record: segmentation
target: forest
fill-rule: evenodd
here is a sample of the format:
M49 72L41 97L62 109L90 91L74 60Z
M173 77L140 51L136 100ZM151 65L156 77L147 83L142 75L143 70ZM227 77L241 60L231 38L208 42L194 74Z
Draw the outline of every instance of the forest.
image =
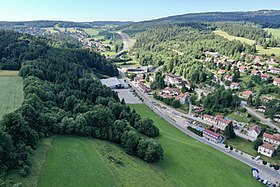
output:
M101 84L98 80L93 78L95 72L106 75L113 76L117 76L118 72L116 66L97 53L88 50L65 48L57 48L53 47L51 42L44 41L45 39L23 34L16 33L9 31L0 31L0 59L1 69L13 69L20 70L20 74L23 78L24 96L24 100L22 105L19 109L12 113L5 115L0 123L0 178L4 178L6 173L12 169L17 169L22 176L27 176L30 169L30 157L36 149L39 141L44 138L57 134L71 134L102 139L114 142L121 145L128 154L135 155L147 162L157 162L163 158L163 149L160 144L149 137L159 136L159 130L150 119L142 119L139 114L129 108L124 102L119 100L116 93Z

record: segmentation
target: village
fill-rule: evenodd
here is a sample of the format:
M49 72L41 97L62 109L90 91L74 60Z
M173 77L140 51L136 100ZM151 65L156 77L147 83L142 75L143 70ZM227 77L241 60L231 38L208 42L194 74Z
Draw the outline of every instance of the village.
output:
M236 111L230 116L221 114L211 115L206 113L203 105L195 106L190 101L191 95L196 95L201 94L197 90L209 94L213 89L208 87L208 89L198 87L192 90L190 83L187 79L177 75L169 73L164 75L164 88L154 90L150 87L156 78L156 73L160 71L159 68L155 69L151 66L132 66L124 68L124 70L138 87L140 91L147 94L165 104L170 105L177 110L186 114L189 114L194 117L200 119L202 123L191 124L195 132L206 138L210 141L217 143L222 143L225 141L223 133L230 123L233 127L234 131L237 136L247 141L255 142L257 139L262 140L256 151L261 154L267 157L273 157L276 153L278 147L280 143L280 135L278 130L265 124L260 125L250 121L238 120L238 116L243 116L239 118L247 119L252 115L247 112ZM234 94L238 95L241 99L243 104L246 103L247 108L249 99L256 97L259 87L258 85L248 88L246 85L251 77L258 77L262 81L267 81L266 84L276 87L280 87L280 69L277 61L274 57L268 58L251 55L250 63L242 62L236 62L219 53L205 52L205 63L214 63L221 68L217 70L209 69L214 75L216 81L227 89L232 90ZM267 93L260 96L261 102L266 103L274 99L280 99L278 94ZM250 107L263 118L269 120L263 115L267 109L265 105ZM280 115L279 110L273 117L272 121L274 125L279 127ZM237 82L234 81L234 70L238 70L240 75ZM175 107L171 104L175 101L179 102L182 107ZM269 129L264 132L264 125ZM231 69L226 67L230 65Z

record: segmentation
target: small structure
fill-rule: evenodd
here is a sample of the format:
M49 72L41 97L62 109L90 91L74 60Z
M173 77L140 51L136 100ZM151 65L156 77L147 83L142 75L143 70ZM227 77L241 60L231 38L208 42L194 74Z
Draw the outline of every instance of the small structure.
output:
M223 138L220 134L213 132L212 131L208 129L204 129L203 132L203 137L207 138L206 139L215 143L221 143L223 142Z
M273 145L265 142L266 143L264 143L260 146L258 148L258 153L262 154L269 157L272 157L273 153L274 153L275 149Z
M257 138L261 132L262 130L260 126L256 125L254 126L249 128L248 131L248 136L253 137L251 138L257 139Z
M280 123L280 115L275 115L273 120Z
M220 127L220 129L225 130L225 129L231 122L231 120L224 119L221 115L219 115L214 118L216 118L218 127Z
M232 82L233 77L229 75L226 75L224 78L225 81L229 81Z
M280 78L274 78L273 83L273 85L278 86L280 86Z
M248 97L253 96L253 92L249 90L245 90L247 91L242 92L242 97L246 98L250 98Z
M138 85L140 89L143 93L150 93L152 90L147 86L141 83L139 84Z
M231 82L230 89L236 90L234 89L240 89L240 84L235 82L233 82L232 84Z
M189 99L190 93L188 92L184 93L182 93L179 95L175 97L175 99L180 101L182 104L186 104L189 103Z
M268 133L264 133L263 136L263 142L265 142L269 143L273 145L277 148L280 144L280 134L273 134L273 135Z
M240 66L239 69L240 74L241 73L245 73L247 71L247 67L245 66Z
M272 77L271 75L264 73L265 74L261 74L261 79L266 80L267 80Z
M112 89L114 89L127 88L127 86L125 82L120 80L115 77L111 77L111 78L104 79L100 79L102 85L104 85Z
M257 110L260 112L264 113L266 111L266 107L264 106L258 106Z
M269 71L270 73L275 74L280 74L280 68L270 68Z
M219 76L220 75L224 75L226 72L226 70L221 69L219 70L218 71Z

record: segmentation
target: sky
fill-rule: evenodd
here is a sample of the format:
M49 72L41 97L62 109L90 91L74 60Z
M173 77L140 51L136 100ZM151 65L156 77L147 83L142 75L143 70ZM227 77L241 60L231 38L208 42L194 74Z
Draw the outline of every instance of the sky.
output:
M53 20L76 21L141 21L164 17L172 15L176 15L188 13L218 11L247 11L265 9L280 9L280 0L0 0L0 21L20 21L43 20Z

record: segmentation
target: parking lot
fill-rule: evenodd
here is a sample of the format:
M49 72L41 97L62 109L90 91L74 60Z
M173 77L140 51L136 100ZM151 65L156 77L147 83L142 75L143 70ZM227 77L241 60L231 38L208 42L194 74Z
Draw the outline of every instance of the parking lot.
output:
M125 103L130 104L138 104L142 103L137 96L136 97L132 91L131 93L131 89L116 89L118 90L114 90L117 92L120 99L120 100L124 99L125 101Z

